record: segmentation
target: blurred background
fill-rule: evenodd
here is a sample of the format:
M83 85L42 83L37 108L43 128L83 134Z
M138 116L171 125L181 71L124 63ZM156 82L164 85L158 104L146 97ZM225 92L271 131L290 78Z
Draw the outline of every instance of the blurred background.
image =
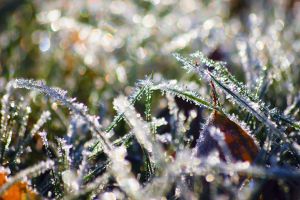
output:
M77 97L79 101L87 104L93 113L99 112L101 106L111 113L111 100L118 94L122 93L129 94L136 81L152 73L155 79L165 78L182 80L191 78L190 75L185 75L171 54L172 52L189 53L200 50L213 59L226 61L232 73L236 75L239 80L247 82L250 87L263 67L272 65L270 76L272 81L281 80L285 73L292 72L299 75L299 60L296 56L300 50L300 2L296 0L266 0L258 1L236 0L140 0L88 0L84 1L78 0L71 1L59 0L44 1L16 0L0 0L0 88L2 92L6 82L10 79L20 77L46 80L48 85L60 87L68 91L70 96ZM291 85L299 85L298 78L292 77L285 77L286 81L280 90L295 93ZM273 103L280 107L284 107L284 100Z

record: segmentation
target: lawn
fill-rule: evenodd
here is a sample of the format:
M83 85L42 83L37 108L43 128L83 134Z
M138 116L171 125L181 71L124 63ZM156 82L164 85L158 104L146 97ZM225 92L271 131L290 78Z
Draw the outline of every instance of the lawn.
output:
M34 199L95 199L108 200L123 199L144 200L249 199L274 199L295 200L300 199L300 109L300 3L296 0L267 0L257 1L235 0L153 0L49 1L3 0L0 8L0 199L9 200Z

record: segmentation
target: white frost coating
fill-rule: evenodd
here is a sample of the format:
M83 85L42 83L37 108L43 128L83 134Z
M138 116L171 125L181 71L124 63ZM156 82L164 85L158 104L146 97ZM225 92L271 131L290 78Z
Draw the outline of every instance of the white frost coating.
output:
M208 131L213 139L216 141L221 148L224 153L226 161L230 163L233 161L230 150L228 146L225 142L225 136L223 132L220 129L213 126L210 126Z
M162 142L163 143L170 143L172 140L172 135L169 133L164 133L166 134L158 135L156 136L158 141Z
M152 117L152 123L151 121L152 126L159 127L165 125L167 125L167 120L166 122L165 118L158 118Z
M25 106L24 113L24 114L22 118L21 125L21 126L18 132L19 137L24 137L26 129L27 124L28 126L28 120L30 112L31 114L31 110L30 106L26 106L28 105L24 103L25 104L20 105L24 108Z
M8 129L8 123L10 116L9 112L10 104L10 97L12 93L13 89L12 85L14 84L11 81L7 84L6 89L6 94L2 97L1 104L1 125L0 134L1 132L0 140L6 144L7 142L7 140L11 140L11 138L9 138L11 135L10 131Z
M195 157L191 151L192 150L185 150L181 151L180 150L176 156L176 160L172 163L170 165L169 171L170 169L174 174L178 174L182 172L187 173L191 173L198 168L199 168L199 164L201 163L199 158Z
M188 83L177 83L177 81L171 80L165 80L153 85L151 89L154 90L160 90L165 96L165 93L170 94L173 96L176 96L188 102L191 102L195 104L195 105L202 106L212 109L211 102L210 104L208 100L203 99L198 92L199 88L192 84Z
M127 156L127 151L125 147L124 146L120 146L113 149L110 156L112 164L111 169L112 173L115 177L117 182L119 185L126 193L127 194L134 199L141 199L141 195L139 191L141 187L139 183L131 172L131 166L129 162L125 159L126 154Z
M106 200L116 200L117 199L116 195L112 192L106 192L101 195L101 199Z
M44 145L46 149L48 148L49 144L47 138L47 133L48 132L42 131L38 133L41 137Z
M110 174L111 173L104 173L103 175L99 176L91 182L87 184L84 186L81 185L80 189L75 191L71 193L66 197L63 199L80 199L81 196L85 194L96 190L98 194L99 193L101 192L109 180Z
M34 126L33 127L33 128L30 133L31 133L32 136L36 134L41 127L48 121L46 120L50 120L50 115L51 115L49 111L44 111L41 115L41 116Z
M260 102L257 95L252 93L244 84L237 81L234 76L229 73L224 63L211 60L198 51L193 54L191 54L189 58L184 57L178 54L174 54L175 58L183 64L183 68L187 70L187 71L191 71L199 75L199 77L204 78L207 82L212 81L229 96L229 99L233 102L238 104L242 108L247 110L252 115L272 129L272 133L276 134L285 140L281 133L283 133L277 127L275 122L281 121L290 124L295 128L299 129L299 125L288 117L283 115L278 112L273 112L262 102ZM193 59L199 59L202 65L194 63ZM211 69L207 69L207 67L211 67Z
M122 96L120 96L114 100L114 106L116 110L120 113L124 113L125 116L127 121L129 122L133 129L133 131L137 139L142 146L149 152L153 152L153 147L151 141L152 141L151 137L151 133L149 125L143 121L141 117L137 115L136 111L135 111L133 105L132 107L126 97Z
M163 167L163 171L161 172L161 176L157 177L156 177L148 184L143 188L143 199L161 199L161 198L165 193L172 185L176 180L176 176L177 177L181 174L187 174L192 173L198 170L199 168L200 161L198 158L194 157L192 152L189 150L185 150L177 152L176 158L172 162L168 163Z
M84 104L80 103L77 103L75 98L71 98L67 97L67 91L65 91L59 88L54 87L52 88L47 86L44 81L38 81L23 79L16 79L13 84L15 88L23 88L31 90L35 90L44 94L50 97L55 101L57 101L61 103L77 114L86 114L87 110L87 108Z
M77 181L77 176L75 172L71 170L66 170L62 172L62 179L65 185L72 191L77 191L79 189L79 185Z
M97 117L89 115L87 111L88 111L87 107L83 104L81 103L77 103L75 98L71 98L67 97L67 92L58 88L53 88L49 87L42 81L38 81L23 79L16 79L13 83L14 88L23 88L31 90L34 90L44 94L48 96L54 100L59 102L63 105L70 109L73 113L79 116L86 122L87 122L92 132L95 136L99 136L101 139L101 143L103 146L104 151L108 154L110 149L112 148L112 146L105 134L102 133L100 124L95 120Z
M64 167L69 168L70 168L71 161L70 154L70 149L72 148L72 144L68 145L65 139L63 138L57 138L57 141L59 145L58 153L59 157L60 160L61 158L63 162L64 160Z

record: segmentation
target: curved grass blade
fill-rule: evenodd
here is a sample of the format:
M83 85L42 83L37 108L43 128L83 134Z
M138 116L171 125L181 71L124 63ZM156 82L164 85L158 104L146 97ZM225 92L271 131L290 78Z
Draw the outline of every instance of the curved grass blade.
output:
M166 92L183 99L184 100L189 101L195 104L195 105L202 106L210 110L217 109L219 110L219 108L213 106L212 103L211 103L206 100L202 99L199 94L194 91L192 91L185 87L180 86L180 84L179 84L173 80L169 81L165 81L161 83L157 84L153 84L153 85L151 88L151 90L159 90L163 92Z
M215 84L219 86L230 98L242 108L246 109L251 114L260 121L270 127L272 131L279 135L281 134L281 130L276 127L276 123L272 120L276 119L289 124L296 129L300 129L300 125L298 123L291 121L288 117L278 114L278 112L273 112L267 108L263 102L259 100L257 96L252 94L244 85L236 80L227 70L222 62L216 62L207 58L200 52L195 52L197 53L192 54L190 59L184 57L176 53L174 54L175 58L183 64L183 68L188 71L191 71L197 74L202 78L208 81L212 80ZM199 59L203 65L201 66L194 64L193 58Z
M31 90L34 90L44 94L48 96L55 101L59 102L60 103L68 108L76 115L81 117L84 121L88 123L90 127L92 132L96 133L100 138L101 139L101 143L107 151L111 150L111 145L108 139L105 135L101 130L101 126L98 122L96 117L88 114L87 109L87 108L84 104L76 102L76 99L67 97L67 92L58 88L53 88L46 86L44 82L42 81L38 81L23 79L16 79L14 82L14 87L17 88L23 88Z

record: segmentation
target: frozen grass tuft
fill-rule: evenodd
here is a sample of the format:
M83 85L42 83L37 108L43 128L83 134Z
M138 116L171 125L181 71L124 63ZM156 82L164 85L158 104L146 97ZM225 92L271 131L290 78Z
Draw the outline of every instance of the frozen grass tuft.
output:
M22 183L29 187L21 194L29 197L32 190L42 199L195 199L300 199L300 143L299 42L299 7L295 1L145 1L114 1L104 0L98 2L90 1L73 4L47 3L24 1L21 5L13 1L8 5L0 7L0 19L7 23L1 23L0 41L0 95L1 99L0 126L0 176L7 178L0 186L0 199ZM34 79L26 79L13 77L30 77ZM148 74L143 80L136 80ZM6 9L13 11L7 15Z

